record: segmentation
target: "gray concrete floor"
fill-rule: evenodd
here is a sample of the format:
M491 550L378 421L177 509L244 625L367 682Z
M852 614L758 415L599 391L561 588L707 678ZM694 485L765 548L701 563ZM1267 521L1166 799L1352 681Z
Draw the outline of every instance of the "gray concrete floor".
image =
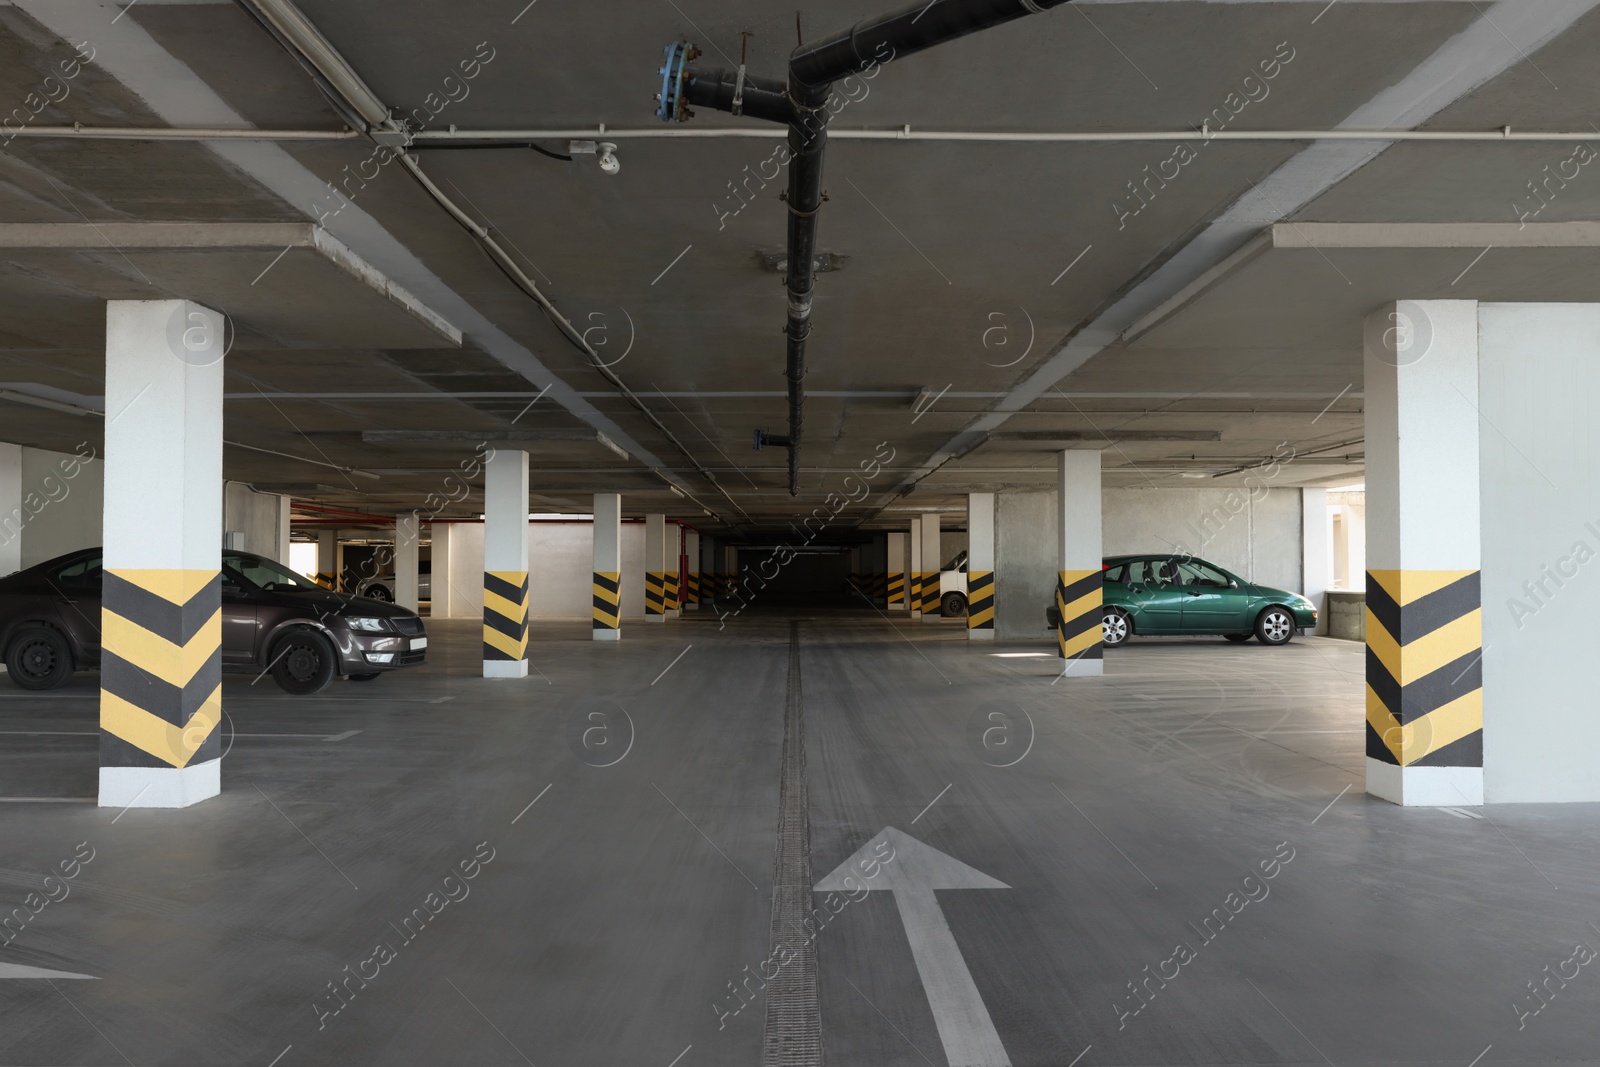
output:
M0 953L0 962L91 974L97 981L0 979L0 1065L454 1063L679 1067L760 1062L762 1004L718 1021L729 986L766 957L790 618L800 618L814 875L819 879L888 825L1007 883L1011 889L943 891L938 900L1013 1064L1471 1064L1595 1063L1600 976L1587 966L1519 1030L1514 1004L1581 944L1600 946L1599 826L1593 805L1406 811L1363 795L1361 646L1318 638L1276 649L1206 640L1142 640L1108 654L1104 680L1056 679L1047 646L970 646L960 625L889 622L867 611L797 609L744 614L720 632L709 615L627 628L619 645L593 643L581 623L535 625L528 681L482 681L476 625L436 620L426 668L300 700L240 677L224 684L230 743L221 797L182 812L95 809L95 675L45 697L0 687L0 880L0 914L21 906L84 841L95 855ZM944 1067L942 1045L891 894L875 893L841 911L818 936L823 1038L831 1064ZM1193 930L1286 841L1294 856L1209 944ZM493 850L493 859L409 942L395 929L460 862ZM314 1002L386 941L394 955L337 1015L320 1018ZM1195 954L1136 1016L1125 984L1156 970L1182 940ZM984 729L1009 722L1019 748L984 747Z

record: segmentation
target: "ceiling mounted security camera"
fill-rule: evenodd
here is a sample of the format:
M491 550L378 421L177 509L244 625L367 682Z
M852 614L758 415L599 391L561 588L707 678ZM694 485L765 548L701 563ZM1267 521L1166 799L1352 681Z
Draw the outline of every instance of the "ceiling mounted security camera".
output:
M597 146L598 150L598 163L602 172L608 175L615 175L621 170L620 162L615 153L616 144L609 142L599 142Z

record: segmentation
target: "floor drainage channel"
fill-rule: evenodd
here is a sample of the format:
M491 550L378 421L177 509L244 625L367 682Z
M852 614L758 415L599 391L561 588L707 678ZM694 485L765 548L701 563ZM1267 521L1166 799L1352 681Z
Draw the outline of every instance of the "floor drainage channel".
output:
M810 911L812 884L801 681L799 622L791 622L788 675L770 934L772 959L788 961L768 983L763 1038L762 1067L819 1067L822 1063L817 961L814 942L807 934L803 924Z

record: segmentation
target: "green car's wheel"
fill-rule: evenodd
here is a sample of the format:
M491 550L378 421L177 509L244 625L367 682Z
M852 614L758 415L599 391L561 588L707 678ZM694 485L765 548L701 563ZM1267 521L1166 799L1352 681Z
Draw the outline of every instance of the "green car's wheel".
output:
M1272 606L1263 611L1257 620L1255 630L1258 640L1267 645L1282 645L1288 643L1295 631L1295 620L1288 610L1280 606Z
M1232 633L1223 635L1228 642L1238 643L1242 643L1247 641L1251 638L1252 634L1237 634Z
M1132 621L1125 611L1115 608L1109 608L1104 611L1102 619L1103 643L1105 647L1116 647L1126 643L1133 631Z

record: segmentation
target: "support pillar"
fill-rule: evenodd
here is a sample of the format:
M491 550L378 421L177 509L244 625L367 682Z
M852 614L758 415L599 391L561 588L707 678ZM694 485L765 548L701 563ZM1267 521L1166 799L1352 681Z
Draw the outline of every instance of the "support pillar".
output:
M318 550L317 573L314 579L318 585L328 589L336 589L338 585L338 538L336 529L323 529L318 532Z
M528 452L502 449L489 452L484 467L485 489L483 647L483 677L488 678L525 678L529 673L527 654L529 594L528 572L529 532L528 512L529 482Z
M1331 536L1326 489L1302 487L1302 593L1317 609L1316 635L1328 634L1328 609L1325 595L1331 584L1332 570L1332 555Z
M675 523L667 523L665 529L665 546L666 568L664 575L664 601L667 618L681 617L682 527Z
M619 493L594 494L593 503L593 639L599 641L620 641L621 522Z
M646 622L663 624L666 619L667 532L664 514L646 514L645 527L644 577L645 583L645 612Z
M1059 654L1065 661L1063 676L1101 676L1103 672L1102 614L1102 520L1101 453L1094 450L1065 450L1058 455L1058 539L1057 550L1059 578L1056 593L1056 606L1060 614L1057 637Z
M992 641L995 637L994 555L995 537L995 495L991 493L973 493L968 497L968 541L967 616L969 641Z
M288 495L279 495L278 500L276 551L276 561L287 567L291 567L292 521L292 497ZM4 573L2 568L0 573Z
M415 510L408 513L402 513L396 516L394 539L395 603L414 612L419 609L420 527L420 518Z
M184 808L220 793L221 646L222 424L224 321L219 313L185 300L111 301L107 304L106 410L116 414L106 420L101 612L100 733L99 806Z
M907 571L908 567L907 534L900 532L892 532L887 535L887 606L889 610L904 610L907 605Z
M736 546L729 545L724 547L723 570L724 591L729 600L740 600L738 593L739 572L738 551Z
M940 575L943 562L941 543L941 517L934 512L922 515L920 529L922 548L921 618L926 622L942 622Z
M910 522L910 528L908 536L910 563L907 594L910 617L915 620L921 617L923 573L922 555L923 547L921 532L922 519L914 516Z
M459 614L461 597L451 581L452 568L455 564L460 542L458 531L461 524L453 523L433 522L431 526L430 567L430 617L435 619L453 617Z
M716 540L704 536L700 539L701 549L700 572L701 592L701 602L710 603L722 594L718 586L719 568L716 561L718 557Z
M0 443L0 577L21 569L22 551L22 531L26 516L23 508L22 471L22 447L16 444Z
M1483 737L1479 405L1479 313L1475 301L1401 301L1378 310L1367 322L1365 355L1367 464L1366 764L1368 793L1405 806L1483 804Z
M698 611L702 595L700 562L701 556L700 533L686 530L684 534L685 547L684 551L685 567L683 578L683 611Z

